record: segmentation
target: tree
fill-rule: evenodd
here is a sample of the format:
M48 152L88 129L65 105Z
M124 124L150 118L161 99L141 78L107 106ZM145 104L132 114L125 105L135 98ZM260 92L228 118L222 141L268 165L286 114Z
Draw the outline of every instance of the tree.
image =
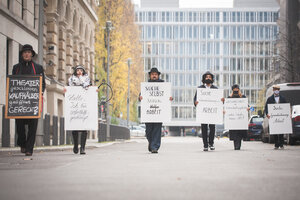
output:
M99 19L96 30L96 35L95 50L96 54L95 58L96 68L96 72L100 80L106 81L106 77L107 71L106 67L107 55L107 37L105 29L104 29L106 21L111 21L114 28L110 33L110 47L111 51L110 56L110 82L114 95L111 101L112 109L112 116L119 118L121 111L125 117L127 112L126 106L127 104L127 78L128 70L127 59L130 58L132 59L130 78L130 120L137 121L137 110L136 103L140 89L140 83L143 78L142 57L141 59L142 47L139 41L139 31L138 27L134 22L134 8L130 0L100 0L100 4L97 13ZM105 96L105 91L100 91L100 95Z

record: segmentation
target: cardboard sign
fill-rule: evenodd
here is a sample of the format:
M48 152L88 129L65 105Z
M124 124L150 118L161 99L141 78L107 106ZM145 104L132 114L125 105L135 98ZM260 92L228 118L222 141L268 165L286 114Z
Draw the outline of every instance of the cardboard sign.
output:
M247 112L248 104L248 98L227 98L226 97L224 106L225 114L225 129L230 130L248 130L248 110Z
M165 82L143 82L145 83L141 83L141 95L143 98L141 102L141 121L142 123L149 122L160 122L162 123L171 121L171 103L170 99L171 95L171 83Z
M270 134L291 134L293 133L292 128L291 115L290 104L288 103L283 103L281 104L268 104L268 113L270 116L269 122L269 126Z
M16 119L28 119L39 118L41 117L42 103L42 76L13 76L7 76L6 93L6 101L5 118Z
M223 103L220 98L223 98L223 90L221 89L215 89L197 88L197 101L199 102L196 109L196 121L203 124L223 124Z
M84 89L83 87L77 86L67 86L66 91L64 105L65 111L64 109L65 121L65 130L98 130L98 98L97 87L93 86L88 87L88 89Z

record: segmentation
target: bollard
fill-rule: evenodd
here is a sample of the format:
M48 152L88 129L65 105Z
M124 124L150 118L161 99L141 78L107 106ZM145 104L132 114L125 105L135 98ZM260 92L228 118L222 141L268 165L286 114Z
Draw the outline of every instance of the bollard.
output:
M60 117L60 138L59 143L60 145L64 145L65 143L65 137L64 122L64 117Z
M58 145L58 118L57 116L53 116L53 120L52 131L53 129L52 136L52 145Z
M5 118L5 104L2 109L3 113L2 111L2 120L3 118L2 123L2 147L10 147L10 120Z
M50 146L50 115L48 114L46 114L44 120L44 145L46 146Z

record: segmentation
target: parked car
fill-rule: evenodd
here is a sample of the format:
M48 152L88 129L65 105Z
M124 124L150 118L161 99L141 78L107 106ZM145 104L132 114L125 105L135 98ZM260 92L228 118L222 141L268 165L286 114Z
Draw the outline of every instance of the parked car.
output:
M291 104L292 108L296 105L300 105L300 82L296 83L288 83L278 84L280 87L280 94L284 96L289 103ZM262 142L267 142L272 143L274 142L274 138L273 136L269 134L269 127L268 118L264 115L263 127L262 138ZM289 144L293 144L294 143L298 140L300 140L300 135L296 132L294 132L294 130L298 130L297 129L293 129L293 133L294 134L287 134L285 139L287 139L287 143ZM266 99L272 95L273 91L272 87L269 87L266 92ZM299 118L295 119L299 121Z
M139 126L131 126L130 129L130 135L133 136L140 137L144 137L146 133L144 128L143 128Z
M292 118L293 134L290 136L289 141L290 139L289 143L293 144L296 143L297 140L300 140L300 105L294 105L292 108Z
M251 116L250 120L249 120L247 136L246 140L248 140L248 141L253 139L257 140L261 140L261 136L263 129L263 125L262 127L263 121L263 117L261 117L257 115L252 115L254 116Z

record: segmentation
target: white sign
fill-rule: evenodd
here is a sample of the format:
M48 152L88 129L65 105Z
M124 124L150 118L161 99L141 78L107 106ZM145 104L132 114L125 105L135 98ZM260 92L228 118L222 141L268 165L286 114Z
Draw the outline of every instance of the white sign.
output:
M225 129L230 130L247 130L248 128L248 113L247 109L248 107L248 98L227 98L226 97L224 106L225 114Z
M82 87L78 86L67 86L66 89L64 106L65 120L65 130L98 130L98 93L96 92L97 88L96 86L91 86L86 89Z
M171 121L171 103L170 99L171 95L171 83L167 82L145 82L141 83L141 95L143 99L141 101L141 122L162 122L162 123Z
M291 115L290 104L288 103L284 103L280 104L268 104L268 113L270 116L269 122L269 126L270 134L292 134L292 128Z
M196 113L196 118L197 122L204 124L223 124L223 103L220 98L223 98L223 90L221 89L215 89L197 88L197 99L198 103Z

